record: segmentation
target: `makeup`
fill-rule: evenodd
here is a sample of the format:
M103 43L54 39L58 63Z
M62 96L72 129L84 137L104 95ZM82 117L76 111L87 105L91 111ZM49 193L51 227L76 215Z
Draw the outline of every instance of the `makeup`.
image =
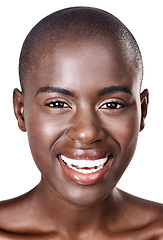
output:
M109 170L112 164L113 160L113 155L110 154L108 157L105 157L92 160L85 159L79 160L81 159L75 159L69 158L63 155L60 155L59 157L59 161L63 172L67 177L73 181L83 185L90 185L95 183L101 180L106 174Z

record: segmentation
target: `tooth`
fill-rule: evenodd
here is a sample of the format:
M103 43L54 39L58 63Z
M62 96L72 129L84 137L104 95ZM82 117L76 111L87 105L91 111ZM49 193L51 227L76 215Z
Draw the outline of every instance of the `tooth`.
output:
M100 159L101 165L105 164L104 163L103 159Z
M103 168L103 166L96 167L98 168L96 169L80 169L82 168L79 169L75 167L70 166L70 168L77 172L84 174L87 174L96 172Z
M66 162L67 162L67 158L63 155L61 155L62 160Z
M99 160L95 160L95 166L97 167L101 165L101 163L100 158Z
M72 159L68 159L66 163L67 163L67 165L71 166L76 164L73 164L73 163Z
M87 160L79 160L78 163L78 167L81 168L85 168L87 165Z
M91 160L93 161L87 160L87 166L88 168L92 168L95 167L95 161Z
M103 168L105 163L106 163L107 159L107 157L105 158L103 158L95 160L80 160L72 159L68 158L63 155L61 155L62 160L72 169L75 171L80 172L86 174L95 172ZM91 168L93 169L81 169L83 168ZM94 168L95 166L96 168L95 170Z
M80 165L79 164L79 160L76 160L76 166Z
M75 166L78 166L78 161L73 159L71 159L71 164Z
M107 160L107 158L102 158L101 160L100 158L101 164L102 165L104 165Z
M78 169L74 167L70 167L75 171L79 170Z
M61 157L64 162L68 165L71 165L72 163L71 159L68 158L63 155Z

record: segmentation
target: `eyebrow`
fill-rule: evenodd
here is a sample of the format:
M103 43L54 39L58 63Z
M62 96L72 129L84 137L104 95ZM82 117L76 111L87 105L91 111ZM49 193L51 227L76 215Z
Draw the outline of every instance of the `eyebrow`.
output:
M50 93L58 93L69 96L74 97L74 94L68 90L63 88L58 87L46 86L47 87L42 87L38 89L35 95L36 96L40 93L45 93L43 92ZM132 94L129 88L122 86L110 86L105 88L100 91L99 91L98 95L101 96L107 95L108 94L112 94L118 92L122 92L127 93L131 95L132 95Z
M71 92L65 89L57 87L45 86L47 87L42 87L38 89L35 96L36 96L40 93L45 93L43 92L50 93L59 93L69 96L74 97L74 94Z
M122 86L109 86L111 87L107 87L101 90L98 95L101 96L109 94L112 94L118 92L122 92L127 93L131 95L133 95L129 88Z

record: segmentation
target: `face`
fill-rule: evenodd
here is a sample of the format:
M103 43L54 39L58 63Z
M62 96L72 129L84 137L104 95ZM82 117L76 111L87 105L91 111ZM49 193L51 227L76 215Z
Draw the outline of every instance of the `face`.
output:
M27 131L31 150L34 159L43 176L42 180L51 186L56 194L68 202L78 205L90 205L101 201L109 195L117 183L119 179L128 165L134 153L138 136L142 122L144 109L145 94L140 95L139 90L140 86L136 73L123 57L121 50L117 51L117 46L111 42L108 44L98 41L87 41L86 43L78 42L63 42L57 45L54 51L39 59L36 70L26 85L25 95L19 94L22 101L20 113L24 116L20 120L24 122L24 127Z

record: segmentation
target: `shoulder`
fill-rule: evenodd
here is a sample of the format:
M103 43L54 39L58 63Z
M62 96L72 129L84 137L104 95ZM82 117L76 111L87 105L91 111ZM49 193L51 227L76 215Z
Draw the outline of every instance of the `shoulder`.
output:
M128 205L134 207L138 212L139 213L145 213L148 215L144 215L149 217L149 219L154 217L155 218L163 218L163 204L148 200L137 197L128 193L124 192L120 190L122 194L124 199L127 200Z
M163 204L158 203L151 201L146 200L132 195L124 192L120 190L124 200L127 204L126 209L127 215L130 216L130 220L132 223L132 227L138 232L145 235L144 239L148 239L163 240Z
M0 236L3 240L2 236L11 233L19 233L26 231L26 228L28 228L28 230L32 229L32 225L29 220L30 219L31 220L33 215L31 206L30 202L31 202L32 191L29 192L23 195L9 200L1 201L0 204ZM11 238L6 238L9 239Z

